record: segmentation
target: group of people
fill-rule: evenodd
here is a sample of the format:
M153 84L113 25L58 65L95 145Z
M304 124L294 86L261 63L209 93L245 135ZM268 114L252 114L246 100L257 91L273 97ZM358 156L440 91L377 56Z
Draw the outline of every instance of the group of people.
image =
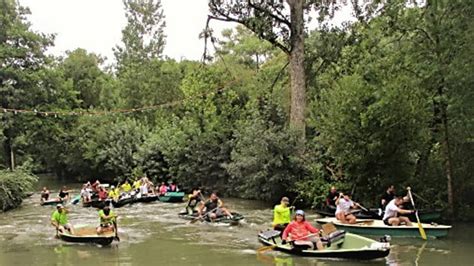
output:
M57 197L56 198L57 201L65 201L69 200L70 195L69 194L70 192L65 185L60 190ZM49 198L51 193L47 187L43 187L43 188L40 194L40 200L42 203L47 201L51 199Z
M407 210L409 200L408 196L395 195L395 186L390 185L380 199L380 208L384 211L382 219L384 223L389 226L407 225L411 225L411 222L408 217L402 215L414 213L416 210ZM356 223L356 218L352 210L359 207L363 208L359 203L352 201L350 193L337 192L336 188L333 186L330 190L326 199L326 203L329 209L335 209L335 215L338 220L343 223L353 224Z
M74 229L72 225L68 220L68 215L69 211L65 208L63 204L58 204L55 211L51 214L51 224L55 227L57 232L63 233L66 231L73 235L74 233ZM117 225L116 224L117 215L108 207L110 206L106 206L98 211L99 222L99 226L95 229L97 230L97 234L101 234L112 230L116 230Z
M163 195L169 192L175 192L179 191L177 185L172 181L168 182L170 185L166 185L163 181L160 186L155 187L153 183L147 177L143 177L139 179L135 179L131 184L127 179L122 183L116 186L112 185L109 190L97 180L93 183L88 182L85 184L83 184L80 195L81 195L82 201L86 203L92 201L93 198L97 198L99 201L112 200L117 201L123 198L132 196L136 196Z
M212 192L208 199L205 200L199 188L194 188L191 194L189 195L188 200L186 207L186 212L191 215L197 213L197 219L204 219L207 217L212 221L220 217L225 216L229 217L231 220L233 217L232 213L228 209L223 206L223 201L218 197L217 192Z

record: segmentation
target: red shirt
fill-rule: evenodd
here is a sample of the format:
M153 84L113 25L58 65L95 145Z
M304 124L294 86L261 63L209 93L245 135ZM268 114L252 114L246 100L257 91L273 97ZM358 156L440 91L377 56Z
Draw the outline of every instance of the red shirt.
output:
M99 190L98 195L99 199L102 200L103 200L107 199L108 196L107 191L102 189L103 190Z
M318 233L319 231L318 229L312 226L309 222L305 221L300 222L294 221L292 221L285 229L282 236L282 239L287 239L288 235L291 235L291 239L294 240L307 240L307 236L311 234Z

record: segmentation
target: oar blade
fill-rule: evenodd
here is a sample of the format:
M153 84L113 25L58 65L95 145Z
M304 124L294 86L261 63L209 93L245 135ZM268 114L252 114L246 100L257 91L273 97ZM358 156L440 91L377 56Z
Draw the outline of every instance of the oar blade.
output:
M277 246L275 245L271 245L273 246L264 246L257 249L257 253L260 253L265 252L271 250L275 247Z

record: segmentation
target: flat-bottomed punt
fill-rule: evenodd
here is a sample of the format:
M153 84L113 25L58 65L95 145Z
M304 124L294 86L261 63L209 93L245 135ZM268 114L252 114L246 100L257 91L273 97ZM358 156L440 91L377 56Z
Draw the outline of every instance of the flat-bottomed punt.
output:
M333 223L339 230L344 230L356 234L378 236L390 235L392 237L420 237L419 229L416 222L412 222L411 226L404 225L396 226L388 226L384 224L382 220L375 220L367 219L357 220L357 224L343 224L335 218L322 218L315 221L321 224ZM427 236L433 238L444 237L448 235L448 231L452 228L450 225L427 224L423 223L422 224Z
M291 254L300 256L324 258L335 258L361 260L371 260L386 257L390 252L390 244L380 242L361 236L355 234L347 233L343 231L335 231L328 235L321 238L324 246L323 250L304 249L299 247L295 247L290 244L281 244L281 240L279 235L279 231L271 230L262 232L258 236L258 240L266 246L275 250Z
M179 202L183 202L183 197L184 199L185 193L183 192L168 192L163 195L161 195L158 197L160 202L173 202L171 203Z
M58 237L62 240L67 242L82 243L92 243L99 244L105 246L111 244L115 237L115 233L113 230L105 232L101 234L97 234L95 226L85 225L79 225L74 227L74 236L67 231L63 232L58 232Z
M53 205L62 204L63 202L63 200L55 198L56 199L52 199L40 202L40 205L44 206L49 205Z
M366 211L359 209L352 210L351 213L358 219L383 219L383 210L378 208L371 208ZM442 210L438 209L429 209L425 210L418 210L419 217L421 222L425 222L428 223L438 221L441 217ZM335 217L335 208L323 208L321 209L316 209L315 212L320 215L324 217ZM407 217L412 221L416 220L415 214L411 214Z

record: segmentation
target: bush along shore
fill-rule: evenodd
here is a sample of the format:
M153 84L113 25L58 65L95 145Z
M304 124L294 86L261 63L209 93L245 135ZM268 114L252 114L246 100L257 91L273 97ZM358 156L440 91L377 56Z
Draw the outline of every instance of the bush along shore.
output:
M21 204L23 199L27 196L28 192L32 191L33 185L38 179L37 177L25 171L21 170L10 171L8 170L0 170L0 207L1 211L5 211L16 208Z

